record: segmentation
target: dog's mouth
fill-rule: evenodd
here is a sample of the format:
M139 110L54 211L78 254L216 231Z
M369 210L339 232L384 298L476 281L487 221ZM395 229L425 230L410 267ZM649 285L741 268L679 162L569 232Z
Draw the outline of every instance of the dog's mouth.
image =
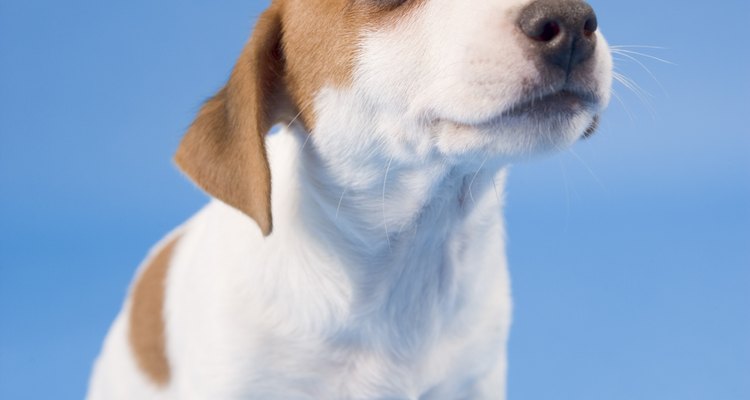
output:
M558 122L585 113L595 114L600 102L598 98L592 94L565 89L554 92L527 96L507 108L499 114L483 121L475 122L466 122L452 121L453 125L483 129L489 129L501 125L509 120L526 119L543 125L545 121Z
M489 127L501 123L505 120L511 118L526 118L538 121L551 120L558 121L562 119L570 118L581 113L588 112L594 112L598 103L597 98L590 94L565 89L548 94L531 96L520 101L514 104L499 115L487 121L476 125L480 127Z
M521 101L508 109L502 116L520 116L532 114L552 114L576 112L588 110L596 104L596 100L593 96L583 93L575 92L567 90L562 90L557 92L539 97Z

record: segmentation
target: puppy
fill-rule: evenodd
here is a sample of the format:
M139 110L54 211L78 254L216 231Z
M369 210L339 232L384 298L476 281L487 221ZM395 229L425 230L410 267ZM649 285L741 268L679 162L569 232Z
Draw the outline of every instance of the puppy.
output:
M505 399L506 343L512 315L500 203L506 165L517 159L563 148L592 132L610 97L612 61L592 8L580 0L275 0L260 19L226 86L204 105L176 151L176 164L215 200L156 246L141 267L128 297L108 336L90 382L89 399ZM267 136L277 122L283 128Z

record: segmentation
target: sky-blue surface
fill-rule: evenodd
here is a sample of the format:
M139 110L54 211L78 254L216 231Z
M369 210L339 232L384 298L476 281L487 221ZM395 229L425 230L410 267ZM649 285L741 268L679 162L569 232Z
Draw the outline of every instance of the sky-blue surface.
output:
M513 166L506 210L516 313L510 346L509 395L515 400L745 400L750 399L750 53L747 46L750 3L739 0L719 2L664 0L593 1L608 41L634 53L617 54L617 69L643 88L640 96L621 84L597 135L566 153ZM120 305L133 271L151 244L202 206L206 198L182 177L171 164L171 153L201 102L223 83L265 1L188 1L0 0L0 399L80 399L84 395L91 364Z

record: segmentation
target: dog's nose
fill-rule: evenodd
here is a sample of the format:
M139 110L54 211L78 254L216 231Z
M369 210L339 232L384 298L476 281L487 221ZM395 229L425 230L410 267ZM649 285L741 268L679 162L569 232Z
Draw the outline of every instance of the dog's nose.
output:
M523 9L518 20L518 25L523 33L528 37L535 50L540 52L544 60L548 63L559 67L569 73L573 68L591 58L596 45L596 37L595 33L598 27L597 17L591 6L580 0L535 0Z

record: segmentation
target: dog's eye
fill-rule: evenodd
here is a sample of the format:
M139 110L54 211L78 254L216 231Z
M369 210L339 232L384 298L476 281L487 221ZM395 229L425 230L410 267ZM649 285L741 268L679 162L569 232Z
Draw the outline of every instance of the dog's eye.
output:
M407 1L405 0L381 0L377 2L384 4L383 5L391 7L395 7L403 4Z
M389 10L394 9L406 3L409 0L372 0L371 3L381 8Z

